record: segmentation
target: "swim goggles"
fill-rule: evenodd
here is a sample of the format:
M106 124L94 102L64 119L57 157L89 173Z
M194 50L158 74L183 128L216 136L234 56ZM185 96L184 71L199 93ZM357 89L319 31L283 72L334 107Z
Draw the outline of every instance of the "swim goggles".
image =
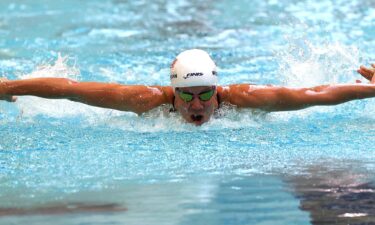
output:
M215 92L215 88L213 88L213 89L199 93L198 96L201 101L207 101L211 99ZM193 100L194 96L194 94L176 89L177 93L178 91L178 96L185 102L189 102Z

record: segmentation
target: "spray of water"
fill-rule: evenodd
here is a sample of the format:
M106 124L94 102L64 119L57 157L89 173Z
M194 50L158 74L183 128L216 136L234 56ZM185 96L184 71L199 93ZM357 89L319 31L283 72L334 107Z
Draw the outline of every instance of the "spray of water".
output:
M104 115L111 113L107 110L89 106L86 106L82 104L73 102L66 100L54 100L28 96L24 96L19 98L16 104L21 112L21 116L25 118L31 118L38 115L42 115L54 118L58 118L80 116L84 116L91 119L100 115ZM51 62L38 66L33 72L19 76L20 79L25 79L39 77L53 77L68 78L76 80L80 80L80 70L74 65L70 66L72 60L67 56L61 56L59 53L55 62Z
M279 65L278 74L283 85L293 87L310 87L325 84L350 83L355 83L356 79L368 82L355 72L361 63L360 61L361 57L359 50L356 46L349 46L336 42L334 43L330 42L316 43L305 37L296 37L286 36L287 47L275 53L276 60ZM362 104L358 102L352 102L343 105L332 107L315 107L305 110L296 112L279 114L277 118L288 118L296 116L305 117L317 112L324 113L333 113L337 114L341 112L353 111ZM358 110L362 110L361 106Z
M360 78L360 76L355 77L353 74L360 64L359 60L360 58L358 49L353 46L348 46L338 43L333 43L315 44L307 40L294 40L287 37L289 47L275 54L279 63L279 72L285 85L301 87L302 86L311 86L315 85L353 82L356 78Z
M63 56L59 53L58 52L57 59L53 62L51 61L41 65L37 66L35 70L32 72L28 74L21 75L20 78L24 79L38 77L51 77L70 78L78 80L80 76L80 71L76 66L74 62L72 67L68 65L72 60L67 56Z

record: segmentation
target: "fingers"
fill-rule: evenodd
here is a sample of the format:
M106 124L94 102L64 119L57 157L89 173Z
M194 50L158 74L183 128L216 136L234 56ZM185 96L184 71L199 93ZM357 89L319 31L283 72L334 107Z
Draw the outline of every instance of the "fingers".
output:
M370 69L364 66L360 66L360 68L356 71L360 74L365 78L370 81L373 77L373 75L375 71L374 69Z
M372 78L372 74L360 69L356 71L358 72L358 73L368 80L371 80Z
M374 65L375 67L375 64L372 64L372 66L373 68L368 68L362 65L360 66L360 70L362 70L368 73L372 73L371 74L375 72L375 70L373 69L375 68Z
M373 68L368 68L362 65L361 64L360 68L356 71L365 78L370 81L371 84L375 84L375 63L371 64L371 66ZM357 79L356 83L359 83L360 83Z

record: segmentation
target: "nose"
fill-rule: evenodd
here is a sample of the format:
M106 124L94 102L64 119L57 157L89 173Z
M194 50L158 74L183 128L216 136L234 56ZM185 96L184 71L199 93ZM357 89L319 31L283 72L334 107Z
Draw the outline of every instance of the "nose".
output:
M197 110L201 110L203 109L203 105L201 101L200 102L199 98L195 97L192 101L190 107L192 108L190 109Z

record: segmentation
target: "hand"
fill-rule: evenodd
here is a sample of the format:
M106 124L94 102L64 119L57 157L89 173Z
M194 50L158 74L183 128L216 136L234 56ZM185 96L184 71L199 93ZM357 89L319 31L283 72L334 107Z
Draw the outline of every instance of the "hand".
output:
M370 81L371 84L375 84L375 64L372 64L371 67L373 68L368 68L364 66L360 66L360 68L356 71L360 74L365 78Z
M4 100L10 102L14 102L18 99L14 96L11 96L4 94L5 90L5 84L4 86L5 81L9 80L6 78L1 78L0 76L0 100Z

